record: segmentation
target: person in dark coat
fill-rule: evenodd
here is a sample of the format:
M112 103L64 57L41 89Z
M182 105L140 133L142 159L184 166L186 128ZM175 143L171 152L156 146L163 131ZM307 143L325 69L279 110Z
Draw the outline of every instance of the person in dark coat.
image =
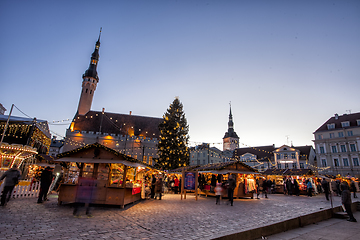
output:
M342 204L343 204L347 213L349 217L348 221L352 222L356 222L358 221L354 218L351 207L351 194L349 190L349 186L348 186L347 182L343 182L341 185L342 192L341 195Z
M357 198L356 191L357 191L356 187L355 182L353 179L350 184L350 192L353 192L353 197L356 198Z
M161 200L162 194L162 190L163 184L162 179L163 178L159 177L155 184L155 198L156 200L158 196L159 198L159 200Z
M47 200L47 194L49 190L49 188L52 182L53 176L52 172L50 167L46 167L42 172L40 182L41 180L40 187L40 191L37 203L42 203L42 202Z
M265 193L265 198L268 198L267 194L268 190L268 181L267 180L263 180L262 187L264 195Z
M8 170L1 176L0 181L2 181L5 177L5 179L2 196L1 197L1 206L5 206L8 201L10 200L11 196L12 193L15 186L18 182L20 178L21 175L19 169L18 171L17 165L14 164L12 168Z
M236 186L236 183L233 176L231 175L229 175L228 183L227 184L228 196L231 206L233 206L233 198L234 190Z
M156 179L155 175L152 175L151 188L151 198L154 198L155 194L155 187Z
M293 186L294 184L294 194L297 196L299 196L300 192L298 180L296 178L293 180L294 182Z
M215 186L216 188L216 183L217 179L215 175L213 174L212 173L211 181L210 185L211 187L210 191L213 192L214 192Z
M322 188L325 194L327 200L329 201L330 186L329 185L328 181L326 181L325 177L321 182Z

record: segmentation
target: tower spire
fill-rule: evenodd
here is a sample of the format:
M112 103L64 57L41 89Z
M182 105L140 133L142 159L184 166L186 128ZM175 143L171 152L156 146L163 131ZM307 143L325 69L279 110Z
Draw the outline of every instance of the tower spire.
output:
M83 75L82 90L79 102L78 109L78 114L83 115L85 115L91 108L94 93L96 89L99 79L97 71L97 66L99 59L100 38L102 30L100 27L100 31L98 39L95 45L95 48L93 54L92 52L90 63L88 68Z
M234 130L233 125L234 125L233 120L231 108L231 102L229 103L230 109L228 125L228 130L225 134L223 138L223 148L224 152L226 150L234 151L233 150L239 147L239 138Z

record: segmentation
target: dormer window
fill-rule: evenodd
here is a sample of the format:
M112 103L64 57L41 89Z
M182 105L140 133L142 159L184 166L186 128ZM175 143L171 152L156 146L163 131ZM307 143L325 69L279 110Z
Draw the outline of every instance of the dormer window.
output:
M349 121L345 121L347 122L341 122L342 127L344 128L345 127L349 127L350 125Z
M331 124L327 124L327 126L328 130L333 129L335 129L335 124L333 123Z
M360 126L360 119L356 120L357 124L357 126Z

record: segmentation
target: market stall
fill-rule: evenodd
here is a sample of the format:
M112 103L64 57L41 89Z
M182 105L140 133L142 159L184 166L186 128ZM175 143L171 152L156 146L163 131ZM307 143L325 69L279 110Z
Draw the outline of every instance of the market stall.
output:
M75 149L58 155L56 162L60 162L65 167L63 179L59 189L59 195L58 200L59 204L77 202L80 193L86 186L87 192L91 192L88 200L90 203L99 204L120 205L122 207L127 204L140 200L142 195L144 195L145 187L144 181L147 171L151 166L97 143L95 143L81 148Z
M274 193L285 193L286 189L285 185L287 180L292 182L297 181L299 188L300 194L307 194L306 189L306 180L314 177L314 174L311 169L268 169L262 174L267 177L266 178L271 180L274 184L274 190L273 188Z
M234 176L236 182L236 186L234 190L234 198L243 198L248 197L253 198L253 193L256 193L256 188L255 175L258 174L256 170L245 164L241 162L237 161L231 161L222 163L210 164L199 167L195 169L199 172L199 182L200 194L207 196L215 196L214 189L217 183L222 183L224 188L230 174ZM224 191L222 197L227 197L227 191Z

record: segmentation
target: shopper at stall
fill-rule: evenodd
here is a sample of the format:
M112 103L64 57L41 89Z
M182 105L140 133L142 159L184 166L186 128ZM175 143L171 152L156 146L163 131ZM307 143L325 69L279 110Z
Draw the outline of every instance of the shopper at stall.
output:
M350 185L350 192L353 192L353 197L356 198L357 198L356 191L357 191L354 179L352 179Z
M52 172L50 167L46 167L42 172L40 182L41 180L40 187L40 191L37 203L42 203L42 202L47 200L47 193L48 195L49 188L52 182L53 176Z
M217 179L215 175L213 173L211 178L211 182L210 186L211 184L210 192L214 192L214 189L216 186Z
M232 207L233 205L233 198L234 190L236 186L236 183L232 175L229 175L228 184L227 182L228 195L229 201L231 205Z
M161 177L159 177L155 184L155 198L156 200L158 196L159 197L159 201L160 199L161 201L162 193L163 182Z
M309 197L312 197L313 187L312 183L311 182L309 178L307 181L307 192Z
M16 184L18 184L19 180L21 175L19 170L18 169L16 164L14 164L11 168L4 173L0 178L0 183L5 177L5 180L2 194L1 199L1 206L5 206L8 201L10 200L11 196L11 195Z
M351 194L349 190L349 186L348 186L347 182L343 182L341 185L342 192L341 195L342 204L343 204L347 213L349 217L348 221L353 222L357 222L357 221L354 217L352 212L351 205L352 201L351 200Z
M294 189L294 194L297 196L299 196L300 192L299 183L297 179L292 180L294 181L294 185L293 183Z
M174 184L174 190L175 194L178 194L179 192L179 188L180 182L176 176L175 175Z
M322 187L323 191L325 194L327 200L329 201L329 199L330 187L328 182L324 177L321 182Z

